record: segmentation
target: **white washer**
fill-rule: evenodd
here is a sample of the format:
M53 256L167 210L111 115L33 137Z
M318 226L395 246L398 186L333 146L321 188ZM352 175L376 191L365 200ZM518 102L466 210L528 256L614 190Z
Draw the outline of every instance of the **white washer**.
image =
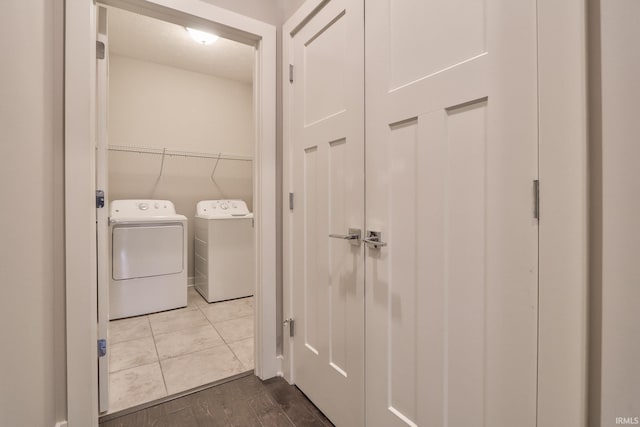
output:
M253 215L242 200L206 200L198 202L195 220L195 241L194 245L195 279L195 286L199 293L209 302L214 302L250 296L254 294L254 286L255 280Z
M113 200L110 205L111 245L111 275L109 301L111 320L183 307L187 305L187 220L185 216L176 214L173 203L166 200Z

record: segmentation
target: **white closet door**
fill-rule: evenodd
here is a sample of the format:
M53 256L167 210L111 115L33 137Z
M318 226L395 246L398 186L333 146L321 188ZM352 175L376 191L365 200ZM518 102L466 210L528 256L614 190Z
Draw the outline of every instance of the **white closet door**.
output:
M104 350L107 352L98 358L99 408L99 412L106 412L109 408L109 370L108 337L109 313L109 287L110 279L109 242L108 173L108 146L107 123L108 97L108 46L107 23L107 8L97 6L98 26L97 42L105 48L97 50L104 52L104 58L97 58L96 67L96 189L104 191L104 207L96 209L97 256L98 334L99 343L104 343Z
M293 213L293 298L295 323L294 352L294 372L296 384L336 425L354 427L364 425L364 308L363 247L358 241L330 238L329 234L347 235L350 228L362 230L364 223L364 152L363 7L362 0L333 0L309 18L293 37L292 131L295 207Z
M534 214L533 182L537 176L536 0L367 0L366 6L366 230L379 232L387 247L366 249L366 426L532 427L536 425L538 226Z

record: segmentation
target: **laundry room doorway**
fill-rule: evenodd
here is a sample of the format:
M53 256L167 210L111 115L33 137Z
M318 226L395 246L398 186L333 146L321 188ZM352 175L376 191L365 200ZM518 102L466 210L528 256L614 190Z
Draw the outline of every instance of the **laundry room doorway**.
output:
M254 370L254 349L255 240L253 213L253 77L254 47L206 32L115 7L103 6L98 11L97 104L98 149L96 153L97 186L105 205L98 208L99 336L105 350L99 359L100 413L110 415Z
M88 292L68 281L68 356L77 358L79 370L69 377L69 402L78 402L87 409L69 407L69 420L84 425L94 424L98 417L129 410L192 391L235 376L253 373L267 379L277 372L275 317L275 27L197 1L106 1L87 9L96 18L85 27L95 35L94 65L87 92L69 90L68 108L81 98L92 105L88 113L91 148L69 145L66 152L86 157L97 201L85 253L97 253L97 260L88 263L85 277L98 277L96 288ZM80 183L67 181L67 209L80 205ZM85 352L87 339L98 341L98 357ZM68 223L67 237L82 228L86 223ZM85 325L98 317L97 328L75 328L81 321ZM67 245L67 260L78 255Z

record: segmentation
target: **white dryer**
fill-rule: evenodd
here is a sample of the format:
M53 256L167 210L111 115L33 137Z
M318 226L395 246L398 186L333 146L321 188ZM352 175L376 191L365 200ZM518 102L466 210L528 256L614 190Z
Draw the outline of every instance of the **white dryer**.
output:
M195 223L194 261L195 265L195 286L198 292L209 302L214 302L250 296L254 294L255 279L253 215L242 200L207 200L198 202Z
M176 214L173 203L166 200L113 200L110 205L111 245L111 274L109 300L111 320L183 307L187 305L187 220L185 216Z

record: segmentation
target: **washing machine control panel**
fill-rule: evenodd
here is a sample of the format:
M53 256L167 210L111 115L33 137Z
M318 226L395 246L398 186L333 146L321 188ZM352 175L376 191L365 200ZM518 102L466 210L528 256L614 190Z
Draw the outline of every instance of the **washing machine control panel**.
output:
M203 216L241 216L250 214L250 213L245 202L241 200L209 200L205 201L202 201L197 204L197 214Z

